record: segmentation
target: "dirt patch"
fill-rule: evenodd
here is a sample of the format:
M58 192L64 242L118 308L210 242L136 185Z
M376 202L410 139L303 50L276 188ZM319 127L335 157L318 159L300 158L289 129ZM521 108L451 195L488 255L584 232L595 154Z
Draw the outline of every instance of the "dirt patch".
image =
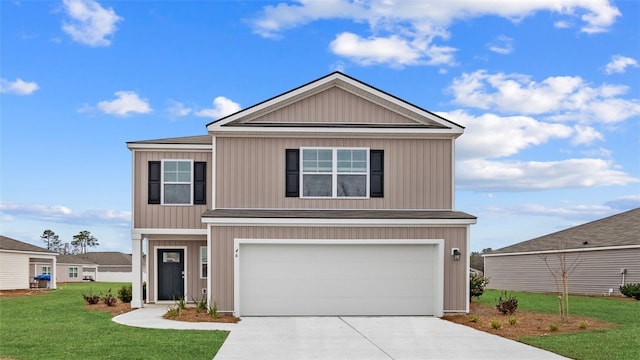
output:
M39 288L37 289L28 289L8 290L4 290L0 291L0 297L17 297L32 296L43 295L47 293L48 293L49 289L43 288Z
M212 317L205 311L201 310L199 311L195 308L189 308L180 310L179 315L172 316L167 312L163 317L166 319L171 320L191 322L206 322L229 323L236 323L240 321L240 319L229 314L219 314L216 318Z
M558 314L547 314L517 310L513 315L504 315L499 312L492 306L485 306L471 302L469 314L443 316L443 319L500 336L514 340L518 340L524 337L547 336L552 334L576 332L588 330L597 330L614 328L615 324L610 323L586 317L570 316L569 321L565 323L560 323ZM500 329L494 329L491 324L492 320L499 322L503 325ZM510 324L510 319L515 319L515 324ZM551 330L552 326L557 327L557 329ZM478 319L474 323L472 319Z
M105 304L105 303L101 301L96 304L85 304L84 307L89 310L98 311L108 312L115 316L126 313L137 309L131 308L131 303L124 303L119 300L114 306L109 306Z

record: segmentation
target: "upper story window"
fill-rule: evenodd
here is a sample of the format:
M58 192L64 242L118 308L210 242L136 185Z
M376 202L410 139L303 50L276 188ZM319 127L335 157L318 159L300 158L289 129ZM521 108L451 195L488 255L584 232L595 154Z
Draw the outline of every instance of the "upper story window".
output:
M206 162L200 162L189 160L173 160L151 161L148 162L148 203L153 204L176 205L191 205L193 204L202 205L206 204Z
M164 160L162 163L162 186L163 192L162 194L163 204L175 204L190 205L192 202L192 161L176 160Z
M301 149L286 149L286 197L318 198L356 198L383 197L384 167L384 150L370 150L366 148L301 148Z
M302 197L368 197L368 149L314 148L302 148Z

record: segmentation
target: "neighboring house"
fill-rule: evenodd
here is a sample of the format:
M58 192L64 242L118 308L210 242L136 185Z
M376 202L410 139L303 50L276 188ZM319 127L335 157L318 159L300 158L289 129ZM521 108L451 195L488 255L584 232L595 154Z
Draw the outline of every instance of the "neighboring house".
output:
M133 164L132 208L133 294L132 307L142 307L142 254L146 248L149 273L147 301L160 304L184 296L187 300L206 297L210 304L216 301L219 311L243 315L439 315L468 311L469 254L470 228L477 217L454 210L454 140L463 133L464 127L336 71L317 80L208 124L208 135L129 142Z
M503 248L484 255L485 267L485 276L490 278L487 288L494 289L517 290L536 292L557 292L556 283L544 260L554 269L559 268L561 256L565 256L567 266L577 264L569 277L569 292L576 294L620 294L619 285L629 283L640 283L640 208L632 210L564 230Z
M98 265L92 261L81 258L79 255L70 255L60 254L57 258L57 282L80 282L88 280L96 280Z
M94 271L95 275L94 280L102 282L132 282L132 258L130 254L126 254L119 252L88 252L88 253L76 255L79 257L94 264L97 264L97 272Z
M29 289L34 275L31 271L30 263L35 262L43 263L44 268L40 268L36 275L42 274L43 270L51 276L51 280L49 283L49 288L56 288L56 253L40 247L0 235L0 290L23 289Z

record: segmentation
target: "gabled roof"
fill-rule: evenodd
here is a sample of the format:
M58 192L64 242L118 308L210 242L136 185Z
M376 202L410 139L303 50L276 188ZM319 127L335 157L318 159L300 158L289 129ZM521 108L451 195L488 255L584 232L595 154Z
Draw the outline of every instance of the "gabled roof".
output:
M229 132L233 131L258 132L270 131L279 132L308 132L315 128L321 129L322 133L344 132L346 127L353 130L364 129L371 133L397 132L423 133L459 136L464 131L463 127L442 117L340 72L334 72L323 77L208 124L207 129L211 132ZM336 119L332 117L333 112L343 98L348 98L349 103L359 107L372 104L377 110L373 113L382 114L383 119L372 120L355 118L363 114L358 110L348 110L351 115L344 119ZM302 114L285 121L278 115L280 110L322 95L327 98L322 109L313 110L311 114Z
M109 265L116 266L127 266L132 264L132 258L130 254L126 254L119 252L89 252L84 254L79 254L78 256L91 262L103 266Z
M593 249L593 248L627 246L640 246L640 208L636 208L622 213L550 234L519 243L496 250L484 256L490 256L502 254L562 250Z
M56 255L57 253L48 250L40 247L17 240L0 235L0 250L4 250L24 252L37 253L51 254Z

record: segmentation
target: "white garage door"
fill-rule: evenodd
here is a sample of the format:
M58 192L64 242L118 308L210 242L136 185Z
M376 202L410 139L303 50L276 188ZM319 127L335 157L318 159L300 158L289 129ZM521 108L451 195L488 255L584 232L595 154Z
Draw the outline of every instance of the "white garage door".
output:
M353 243L337 244L333 242L308 244L294 243L239 243L235 246L239 251L236 260L236 314L246 316L300 315L441 315L442 284L438 258L438 245L433 243Z

